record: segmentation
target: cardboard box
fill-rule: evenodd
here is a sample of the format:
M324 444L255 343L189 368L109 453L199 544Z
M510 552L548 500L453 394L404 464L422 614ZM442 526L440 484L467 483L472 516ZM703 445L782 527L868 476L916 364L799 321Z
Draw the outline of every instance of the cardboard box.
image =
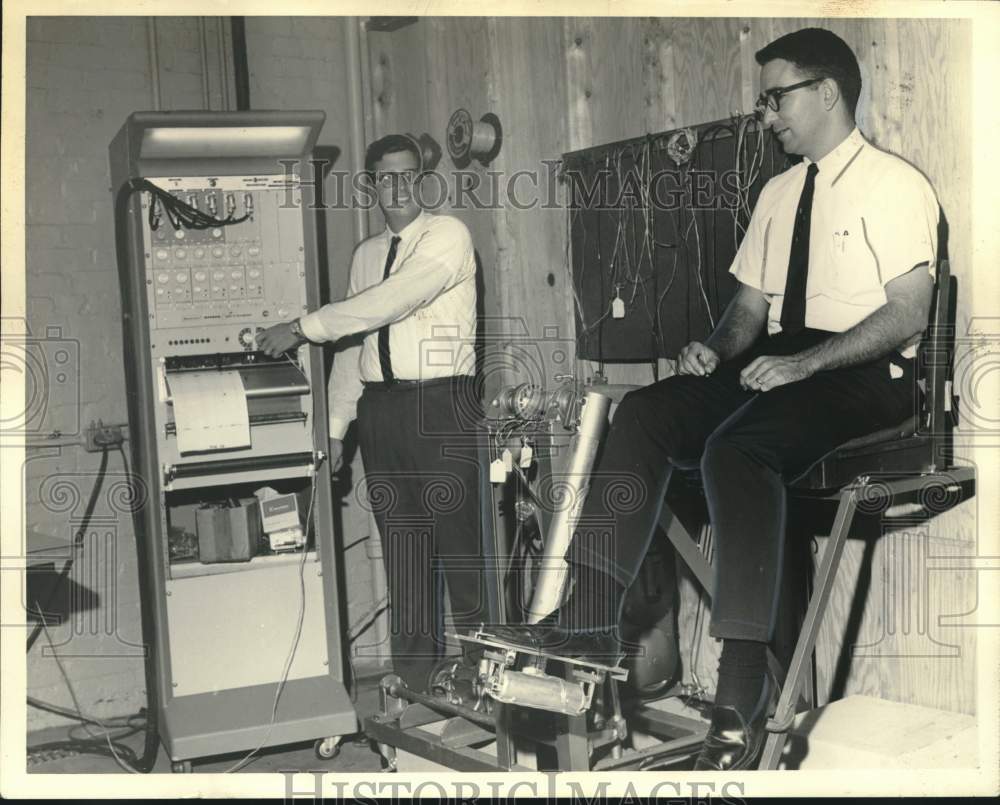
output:
M261 517L257 498L240 498L233 507L230 503L210 504L198 509L196 513L198 532L199 558L202 563L231 562L245 562L257 555L262 537Z
M300 526L297 496L293 493L289 494L279 494L275 493L260 498L260 508L263 531L268 534Z

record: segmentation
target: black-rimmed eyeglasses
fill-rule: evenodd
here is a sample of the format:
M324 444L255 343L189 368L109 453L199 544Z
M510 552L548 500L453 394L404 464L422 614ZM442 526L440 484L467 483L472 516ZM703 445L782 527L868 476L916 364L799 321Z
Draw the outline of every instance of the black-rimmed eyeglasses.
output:
M374 177L376 183L384 187L399 183L410 185L414 183L419 173L414 170L404 170L402 171L376 171Z
M818 77L787 86L773 88L761 93L758 97L755 106L755 112L762 117L768 107L775 112L780 111L781 98L785 95L795 90L807 87L825 80L824 77Z

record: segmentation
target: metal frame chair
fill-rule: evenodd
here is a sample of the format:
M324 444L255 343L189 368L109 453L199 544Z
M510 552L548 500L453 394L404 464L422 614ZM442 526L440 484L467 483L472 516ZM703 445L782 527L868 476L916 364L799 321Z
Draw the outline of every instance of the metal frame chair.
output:
M935 293L928 326L918 352L918 376L924 385L921 410L899 425L850 441L822 458L788 488L793 496L810 500L838 502L832 529L815 575L813 589L773 718L768 724L768 735L759 769L777 769L795 713L795 705L809 675L816 639L828 604L845 545L860 504L886 509L896 500L919 493L920 500L934 515L945 509L927 505L927 501L944 501L948 508L974 494L975 468L954 465L951 447L952 414L951 375L954 344L954 281L947 259L938 262ZM713 594L714 583L711 565L678 519L670 516L664 507L660 523L679 556L686 562L709 597Z

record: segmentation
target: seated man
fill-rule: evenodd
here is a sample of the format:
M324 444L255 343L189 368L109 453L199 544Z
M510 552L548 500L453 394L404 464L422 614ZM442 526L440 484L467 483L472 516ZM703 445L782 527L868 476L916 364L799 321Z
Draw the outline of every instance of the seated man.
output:
M716 580L710 634L724 640L711 725L695 769L752 768L763 744L764 726L773 687L766 674L766 647L774 627L782 562L787 485L840 443L903 421L915 408L914 347L926 325L933 288L938 207L933 190L917 169L866 142L853 123L862 80L855 55L839 37L823 29L806 29L781 37L755 54L761 69L760 114L788 153L803 155L803 161L771 180L763 190L731 270L740 287L706 343L691 342L679 353L678 374L626 396L616 414L567 558L575 584L569 600L540 627L520 627L551 651L612 660L618 653L617 627L624 592L634 579L654 530L673 466L700 466L717 547ZM625 475L644 485L644 504L614 514L611 544L586 522L603 518L606 487Z

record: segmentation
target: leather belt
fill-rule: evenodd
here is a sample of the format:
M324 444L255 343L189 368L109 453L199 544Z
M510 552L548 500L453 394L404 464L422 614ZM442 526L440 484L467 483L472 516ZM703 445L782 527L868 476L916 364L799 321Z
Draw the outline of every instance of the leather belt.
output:
M403 390L430 387L461 382L470 382L475 378L471 375L460 375L422 380L396 379L392 381L362 381L366 390L384 391Z

